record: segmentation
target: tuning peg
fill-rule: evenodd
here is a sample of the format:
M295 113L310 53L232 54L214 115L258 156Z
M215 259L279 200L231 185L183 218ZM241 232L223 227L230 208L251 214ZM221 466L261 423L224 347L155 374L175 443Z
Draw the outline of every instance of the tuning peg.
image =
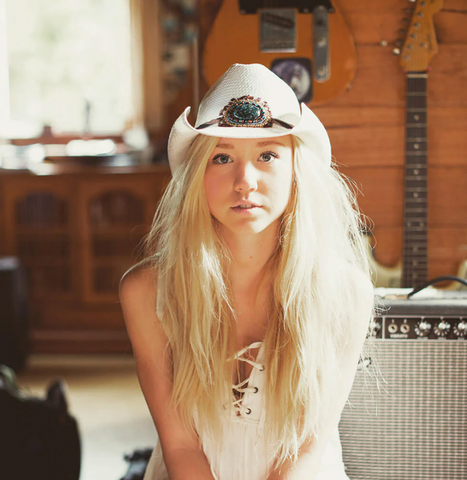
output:
M397 47L401 47L403 43L404 42L400 39L398 39L394 42Z
M386 39L385 41L384 39L380 41L380 46L385 47L389 44L388 43Z
M414 3L418 0L408 0L410 4L411 3Z
M414 10L410 8L406 8L405 11L407 13L411 14L415 11Z
M399 48L395 47L394 49L393 47L392 53L395 55L400 55L401 52Z

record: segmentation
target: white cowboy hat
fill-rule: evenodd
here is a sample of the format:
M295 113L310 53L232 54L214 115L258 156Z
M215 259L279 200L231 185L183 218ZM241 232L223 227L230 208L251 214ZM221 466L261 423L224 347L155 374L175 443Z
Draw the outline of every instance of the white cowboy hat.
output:
M168 143L168 158L172 173L185 160L189 147L196 136L200 134L225 138L260 138L282 136L292 134L302 140L317 158L329 165L331 164L331 148L328 135L323 125L313 112L304 103L300 104L292 88L268 68L260 64L233 64L208 91L200 104L194 128L188 121L189 106L176 120L171 130Z

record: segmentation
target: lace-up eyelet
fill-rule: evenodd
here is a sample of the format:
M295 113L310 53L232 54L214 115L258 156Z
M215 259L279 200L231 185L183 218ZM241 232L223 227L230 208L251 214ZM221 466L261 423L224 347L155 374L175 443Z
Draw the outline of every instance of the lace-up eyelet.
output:
M249 408L244 412L248 415L251 414L251 409Z
M257 393L258 392L258 388L256 387L254 387L254 392L252 393Z

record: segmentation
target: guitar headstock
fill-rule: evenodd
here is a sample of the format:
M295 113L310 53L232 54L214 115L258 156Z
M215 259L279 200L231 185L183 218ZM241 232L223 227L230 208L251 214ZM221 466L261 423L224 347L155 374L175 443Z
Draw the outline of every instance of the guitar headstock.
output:
M438 47L433 22L433 16L443 7L443 0L409 0L413 7L407 10L411 13L411 18L409 22L404 40L398 43L402 45L401 49L395 49L395 53L400 54L400 64L405 71L426 71L432 58L438 51Z

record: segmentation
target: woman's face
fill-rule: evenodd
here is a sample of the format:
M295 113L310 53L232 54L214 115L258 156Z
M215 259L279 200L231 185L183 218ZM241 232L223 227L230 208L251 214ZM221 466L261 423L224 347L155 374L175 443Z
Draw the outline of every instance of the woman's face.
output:
M243 139L221 138L209 158L205 173L204 182L207 200L211 214L225 227L235 233L259 233L274 223L278 222L288 203L290 195L293 171L293 155L291 134L286 136L254 139ZM238 204L255 204L250 208L240 208Z

